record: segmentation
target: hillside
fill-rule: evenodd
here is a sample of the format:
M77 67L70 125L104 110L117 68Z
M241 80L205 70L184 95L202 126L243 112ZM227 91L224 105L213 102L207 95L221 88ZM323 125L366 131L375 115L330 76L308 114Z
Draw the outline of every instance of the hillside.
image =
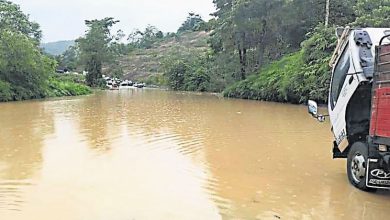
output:
M141 80L146 79L151 76L163 75L163 67L162 65L167 58L174 56L180 56L186 54L194 54L207 51L209 47L207 41L210 33L202 32L188 32L175 37L171 37L157 42L149 49L137 49L131 52L129 55L123 56L119 59L120 66L125 74L125 79L136 80Z
M74 45L75 45L75 41L71 40L72 41L62 41L46 43L43 43L41 46L44 50L48 54L56 56L61 54L65 52L68 48Z

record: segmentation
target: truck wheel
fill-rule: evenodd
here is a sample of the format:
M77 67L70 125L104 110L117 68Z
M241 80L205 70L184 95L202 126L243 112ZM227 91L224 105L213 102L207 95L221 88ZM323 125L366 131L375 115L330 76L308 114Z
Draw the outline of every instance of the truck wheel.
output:
M368 147L365 143L359 142L357 142L352 145L348 155L347 166L347 172L350 183L359 189L365 191L372 191L372 189L367 187L366 184L366 168L368 160Z

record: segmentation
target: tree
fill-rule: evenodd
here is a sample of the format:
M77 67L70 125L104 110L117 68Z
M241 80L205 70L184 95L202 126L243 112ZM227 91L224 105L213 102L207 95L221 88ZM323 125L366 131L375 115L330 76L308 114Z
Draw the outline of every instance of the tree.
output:
M175 61L165 64L165 76L167 77L168 81L169 87L174 90L185 90L185 80L189 67L187 63L183 60L175 60Z
M114 39L110 44L110 49L113 55L116 57L121 56L119 55L124 55L128 54L130 48L125 44L123 39L127 36L126 35L122 30L118 30L115 36L114 35Z
M81 58L82 63L85 65L85 69L88 73L86 79L89 86L95 87L99 85L99 81L102 77L102 71L103 63L109 61L112 57L112 52L109 47L110 43L114 37L111 35L110 28L119 21L115 20L112 18L104 18L106 19L99 20L85 21L86 26L87 24L88 29L85 37L78 39L78 43L80 48Z
M15 32L19 32L25 35L34 40L37 45L41 41L42 33L38 24L29 20L29 16L25 14L21 11L20 6L6 0L0 0L0 30L9 30Z
M326 0L326 8L325 23L325 27L328 27L329 23L330 9L330 0Z
M50 74L54 73L55 61L41 54L41 52L32 40L20 32L13 32L9 30L0 30L0 82L6 83L9 85L12 92L12 100L21 100L35 98L41 98L46 96L47 82Z
M56 59L58 63L58 67L61 69L72 71L74 71L76 70L79 63L79 53L78 46L76 45L74 46L72 46L61 55L57 56Z
M216 31L220 33L214 36L221 38L224 50L224 52L229 51L236 55L240 65L238 79L246 79L248 71L252 72L260 65L264 63L264 56L267 52L271 58L278 57L282 52L279 48L289 48L286 45L280 46L283 40L281 20L285 20L283 16L283 0L272 1L266 0L241 0L237 1L225 0L214 0L217 10L214 14L219 22Z
M186 90L193 91L204 92L208 90L209 89L210 77L206 72L207 71L206 68L202 67L200 67L188 73L188 76L186 77L185 82Z
M201 28L205 23L205 22L199 14L194 14L196 13L191 12L184 23L181 26L178 30L177 32L180 33L187 31L199 31Z
M324 14L326 14L328 1L329 11L328 21L329 25L342 25L352 22L355 17L352 9L354 5L354 0L345 0L341 1L335 0L296 0L292 1L280 0L213 0L217 10L213 15L216 17L215 29L211 37L210 44L217 56L224 56L229 53L237 59L239 67L230 71L234 73L236 79L239 80L245 79L250 74L259 70L263 66L271 62L279 59L285 55L299 50L302 42L306 39L306 34L311 31L320 23L324 23Z
M48 83L48 79L54 71L55 65L55 61L44 55L38 47L41 37L41 31L38 24L30 21L28 16L21 11L19 6L11 2L4 0L0 0L0 101L20 100L45 97L47 93Z
M0 0L0 101L26 100L27 99L42 98L52 96L69 95L86 94L90 92L89 88L83 85L67 82L60 81L55 77L54 72L57 65L56 61L43 53L39 45L41 36L41 32L37 23L29 21L28 15L22 13L19 6L4 0Z
M357 0L357 4L354 8L357 17L356 21L352 23L353 26L366 27L390 27L390 0Z
M149 49L152 47L155 42L164 38L164 33L154 26L150 25L148 25L145 29L144 31L136 30L128 36L128 41L136 47L138 48Z

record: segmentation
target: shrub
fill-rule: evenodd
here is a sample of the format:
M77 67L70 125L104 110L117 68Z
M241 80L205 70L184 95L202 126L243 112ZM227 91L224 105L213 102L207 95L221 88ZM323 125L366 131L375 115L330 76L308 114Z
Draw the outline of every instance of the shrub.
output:
M91 90L88 86L81 84L71 82L67 81L60 81L53 78L49 80L49 87L46 93L47 96L50 97L72 96L84 95L91 94Z
M11 85L8 83L0 80L0 102L2 102L11 101L13 98L13 94L11 89Z

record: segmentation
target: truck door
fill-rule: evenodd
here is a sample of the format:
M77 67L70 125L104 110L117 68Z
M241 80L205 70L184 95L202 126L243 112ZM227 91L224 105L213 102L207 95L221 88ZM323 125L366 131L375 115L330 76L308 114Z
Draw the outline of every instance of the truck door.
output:
M353 95L359 85L358 81L353 64L351 53L349 49L350 47L348 43L342 54L339 58L333 70L330 93L329 96L329 109L330 119L333 125L332 130L334 134L336 142L338 145L347 137L346 124L346 111L349 101Z

